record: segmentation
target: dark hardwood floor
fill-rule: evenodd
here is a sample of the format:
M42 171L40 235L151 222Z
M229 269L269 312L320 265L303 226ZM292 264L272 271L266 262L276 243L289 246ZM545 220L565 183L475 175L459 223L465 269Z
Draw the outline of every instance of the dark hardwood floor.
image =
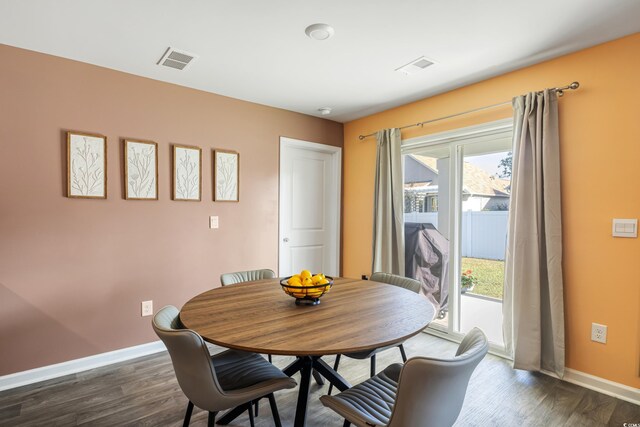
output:
M142 426L181 426L187 401L176 382L168 355L160 353L154 355L6 391L0 393L0 426L70 426L74 425L113 426L137 425ZM462 412L456 426L622 426L626 423L640 423L640 406L629 403L542 375L512 370L507 361L488 355L475 372L471 380ZM420 334L405 345L409 357L418 355L449 356L455 352L456 344L424 334ZM321 388L313 382L308 413L308 427L342 426L343 420L320 404L318 397L327 392L327 385ZM354 384L368 378L369 362L342 358L339 372ZM292 425L297 389L277 393L276 397L284 427ZM378 355L378 369L401 360L399 351L393 349ZM256 421L257 426L273 426L268 403L265 399L260 406L260 413ZM206 413L195 408L191 426L206 426ZM274 355L274 363L282 368L293 359ZM247 414L237 418L232 426L249 426ZM333 356L325 359L332 364Z

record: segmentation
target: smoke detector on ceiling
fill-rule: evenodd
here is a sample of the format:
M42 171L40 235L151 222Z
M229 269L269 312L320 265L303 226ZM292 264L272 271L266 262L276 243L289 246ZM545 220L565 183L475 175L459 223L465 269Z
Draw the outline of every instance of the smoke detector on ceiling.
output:
M310 38L321 41L326 40L333 36L335 31L334 28L326 24L319 23L308 26L305 30L306 35Z
M332 110L330 107L322 107L317 110L319 111L321 115L326 116L326 115L330 115Z
M187 52L175 49L169 47L165 53L157 63L159 65L168 67L180 70L183 70L198 58L198 56Z
M423 56L422 56L401 67L396 69L395 71L398 71L408 75L417 73L423 71L430 66L434 64L434 62L430 60Z

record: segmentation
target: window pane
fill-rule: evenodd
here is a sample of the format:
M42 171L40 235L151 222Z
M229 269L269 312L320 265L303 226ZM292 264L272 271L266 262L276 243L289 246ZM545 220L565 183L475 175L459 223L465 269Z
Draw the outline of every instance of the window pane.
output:
M507 151L498 151L491 145L479 143L464 147L462 178L461 211L461 233L460 312L460 323L459 332L465 333L476 326L481 328L492 342L503 346L502 325L502 307L504 272L504 262L506 246L510 192L511 160L511 153Z
M437 319L431 324L446 329L448 324L448 303L449 283L447 274L449 266L449 193L450 161L448 148L436 147L404 156L405 246L406 268L405 274L422 282L422 293L426 295L437 308Z

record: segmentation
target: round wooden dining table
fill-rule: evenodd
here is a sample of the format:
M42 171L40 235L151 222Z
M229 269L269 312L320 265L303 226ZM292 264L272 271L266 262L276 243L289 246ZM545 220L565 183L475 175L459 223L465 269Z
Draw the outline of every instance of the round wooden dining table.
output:
M425 297L400 287L371 281L342 278L335 278L331 290L322 297L319 305L296 305L294 299L284 293L277 279L248 282L212 289L192 298L181 308L180 319L186 328L196 331L208 342L227 348L266 354L296 356L296 360L283 370L289 377L300 371L301 377L294 426L301 427L305 425L308 398L312 372L317 372L341 391L351 388L350 384L323 360L321 356L358 352L400 343L422 331L433 319L436 309ZM223 424L229 423L245 409L238 408L224 415L218 423Z

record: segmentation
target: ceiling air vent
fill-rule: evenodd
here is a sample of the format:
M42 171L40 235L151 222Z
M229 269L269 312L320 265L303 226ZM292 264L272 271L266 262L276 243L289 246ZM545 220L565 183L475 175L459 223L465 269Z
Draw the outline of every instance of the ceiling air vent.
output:
M157 64L160 65L180 70L183 70L193 62L198 57L195 55L184 51L180 51L169 47Z
M395 70L408 75L417 73L421 71L434 64L434 62L430 60L423 56L414 60L407 64Z

